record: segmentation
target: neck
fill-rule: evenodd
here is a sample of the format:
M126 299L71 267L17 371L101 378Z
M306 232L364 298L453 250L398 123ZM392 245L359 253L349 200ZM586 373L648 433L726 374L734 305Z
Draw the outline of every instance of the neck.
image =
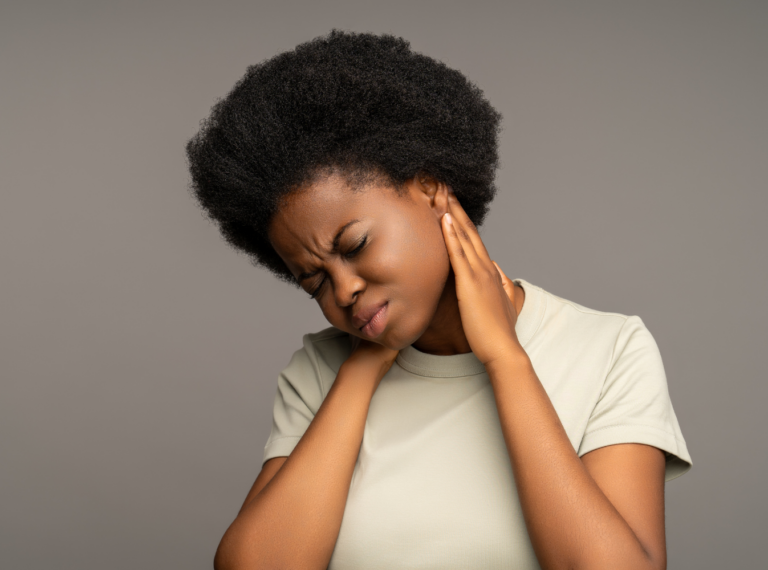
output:
M463 331L455 285L455 275L451 268L434 317L425 331L413 344L414 348L425 353L439 355L446 355L461 354L471 352L471 348Z
M418 350L427 354L442 355L462 354L471 352L471 348L464 332L461 319L455 285L455 275L451 269L433 319L425 331L412 345ZM516 314L519 315L523 305L525 297L524 289L515 283L515 304Z

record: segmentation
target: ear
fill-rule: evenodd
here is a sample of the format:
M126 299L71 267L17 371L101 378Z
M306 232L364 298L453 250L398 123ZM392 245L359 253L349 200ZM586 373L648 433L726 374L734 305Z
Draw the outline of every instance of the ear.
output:
M418 197L426 201L428 205L432 210L439 221L445 212L449 211L448 198L452 191L450 187L444 183L439 181L430 175L425 173L417 173L408 183L412 190L416 191Z

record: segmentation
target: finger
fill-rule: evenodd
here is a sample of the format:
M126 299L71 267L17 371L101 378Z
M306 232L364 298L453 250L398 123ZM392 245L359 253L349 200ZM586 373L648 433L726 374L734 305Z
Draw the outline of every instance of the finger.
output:
M514 301L514 283L508 278L495 261L492 261L498 272L500 276L502 281L502 285L504 289L511 301Z
M450 213L445 213L441 219L446 245L451 263L456 274L465 273L473 273L472 267L458 234L455 225L455 220L452 220Z
M502 283L507 284L511 282L509 279L500 267L495 261L492 261L492 262L496 268L502 280Z
M448 203L450 211L454 218L465 231L469 240L472 242L474 250L477 252L478 256L490 262L490 257L479 234L476 227L463 208L453 192L449 192Z
M472 229L466 227L456 215L463 213L455 208L452 208L449 199L449 214L451 217L452 224L455 230L468 259L473 266L477 266L478 263L482 263L477 251L471 235Z

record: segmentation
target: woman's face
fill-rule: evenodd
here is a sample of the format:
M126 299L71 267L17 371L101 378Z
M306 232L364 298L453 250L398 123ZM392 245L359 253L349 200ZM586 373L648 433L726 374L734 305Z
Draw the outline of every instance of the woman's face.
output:
M374 182L353 193L341 176L331 175L291 194L273 218L269 234L273 246L305 291L314 296L328 322L337 328L396 350L406 347L422 336L433 321L443 298L451 267L441 228L441 216L447 209L448 187L430 178L416 177L405 184L407 193L402 197L384 183Z

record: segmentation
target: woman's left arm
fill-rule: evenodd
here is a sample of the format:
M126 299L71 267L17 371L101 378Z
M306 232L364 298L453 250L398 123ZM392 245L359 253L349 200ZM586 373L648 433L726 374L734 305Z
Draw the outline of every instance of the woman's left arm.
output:
M657 448L639 444L621 444L600 448L584 455L583 460L578 457L549 398L526 355L522 354L495 362L487 367L497 404L501 425L512 466L518 493L532 544L542 567L554 569L617 569L660 570L666 568L664 517L664 453Z
M473 351L485 365L494 391L502 430L511 462L518 494L532 545L542 568L577 570L585 569L662 570L666 569L666 553L664 519L664 454L659 448L638 444L622 444L603 447L578 457L551 402L515 332L516 313L514 301L514 286L489 256L476 229L454 196L449 193L449 214L443 217L442 226L456 281L456 287L465 335Z

